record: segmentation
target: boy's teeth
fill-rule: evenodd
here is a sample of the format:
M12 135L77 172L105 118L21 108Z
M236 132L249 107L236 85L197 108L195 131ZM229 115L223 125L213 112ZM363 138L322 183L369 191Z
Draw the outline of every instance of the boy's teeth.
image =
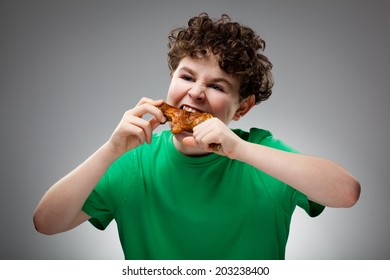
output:
M198 111L194 109L186 106L182 106L184 107L182 109L189 112L196 112Z

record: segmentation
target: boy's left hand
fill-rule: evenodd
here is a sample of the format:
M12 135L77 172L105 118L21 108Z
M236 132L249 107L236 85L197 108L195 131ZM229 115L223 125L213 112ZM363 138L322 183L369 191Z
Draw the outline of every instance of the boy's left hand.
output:
M231 158L235 158L237 154L237 148L241 141L244 141L239 137L228 127L222 121L217 118L212 118L194 127L192 136L185 137L182 144L193 147L198 147L205 151L212 152ZM219 148L215 148L216 145Z

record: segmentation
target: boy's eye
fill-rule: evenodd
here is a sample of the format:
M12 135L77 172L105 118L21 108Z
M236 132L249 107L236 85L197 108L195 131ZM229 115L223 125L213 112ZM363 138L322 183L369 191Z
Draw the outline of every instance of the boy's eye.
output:
M218 91L224 92L223 88L216 84L211 84L210 87L211 88Z
M183 80L188 81L193 81L194 80L191 76L185 75L183 75L182 78Z

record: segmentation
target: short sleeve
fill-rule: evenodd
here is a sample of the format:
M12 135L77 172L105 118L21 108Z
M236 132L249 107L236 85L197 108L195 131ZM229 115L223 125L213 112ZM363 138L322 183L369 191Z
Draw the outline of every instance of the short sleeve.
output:
M250 132L251 138L256 140L251 141L256 142L266 146L281 150L288 152L295 153L299 154L300 152L288 145L282 141L273 137L272 133L268 131L255 128L252 128ZM307 196L296 190L295 190L297 197L297 205L303 209L311 217L315 217L321 214L325 208L325 206L312 201L307 198Z
M107 179L105 174L90 195L87 200L84 204L82 210L91 217L89 220L90 223L100 230L104 230L110 223L113 219L113 215L104 199L105 195L103 189Z
M321 214L325 208L326 207L318 203L314 202L310 200L304 194L297 192L299 193L299 197L297 203L297 205L301 208L311 217L315 217Z
M130 188L128 187L132 184L131 175L132 173L130 169L133 168L131 164L132 160L128 159L132 156L129 154L125 154L112 164L99 181L87 199L82 208L83 211L91 217L89 222L97 228L101 230L105 229L115 217L115 215L123 203L126 198Z

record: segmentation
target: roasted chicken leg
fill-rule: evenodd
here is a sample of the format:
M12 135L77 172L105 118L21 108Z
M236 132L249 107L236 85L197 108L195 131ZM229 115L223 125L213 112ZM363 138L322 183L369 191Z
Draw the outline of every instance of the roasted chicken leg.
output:
M208 119L213 118L213 117L210 113L192 112L186 111L172 106L164 102L163 104L158 107L162 112L167 120L167 121L171 122L171 131L174 135L185 131L192 132L194 127ZM215 151L219 151L222 147L221 144L216 143L212 143L208 146Z
M208 119L213 117L211 114L198 112L189 112L172 106L164 102L163 104L158 107L162 112L167 120L171 122L172 126L171 127L171 132L174 134L180 133L184 131L192 132L194 127Z

